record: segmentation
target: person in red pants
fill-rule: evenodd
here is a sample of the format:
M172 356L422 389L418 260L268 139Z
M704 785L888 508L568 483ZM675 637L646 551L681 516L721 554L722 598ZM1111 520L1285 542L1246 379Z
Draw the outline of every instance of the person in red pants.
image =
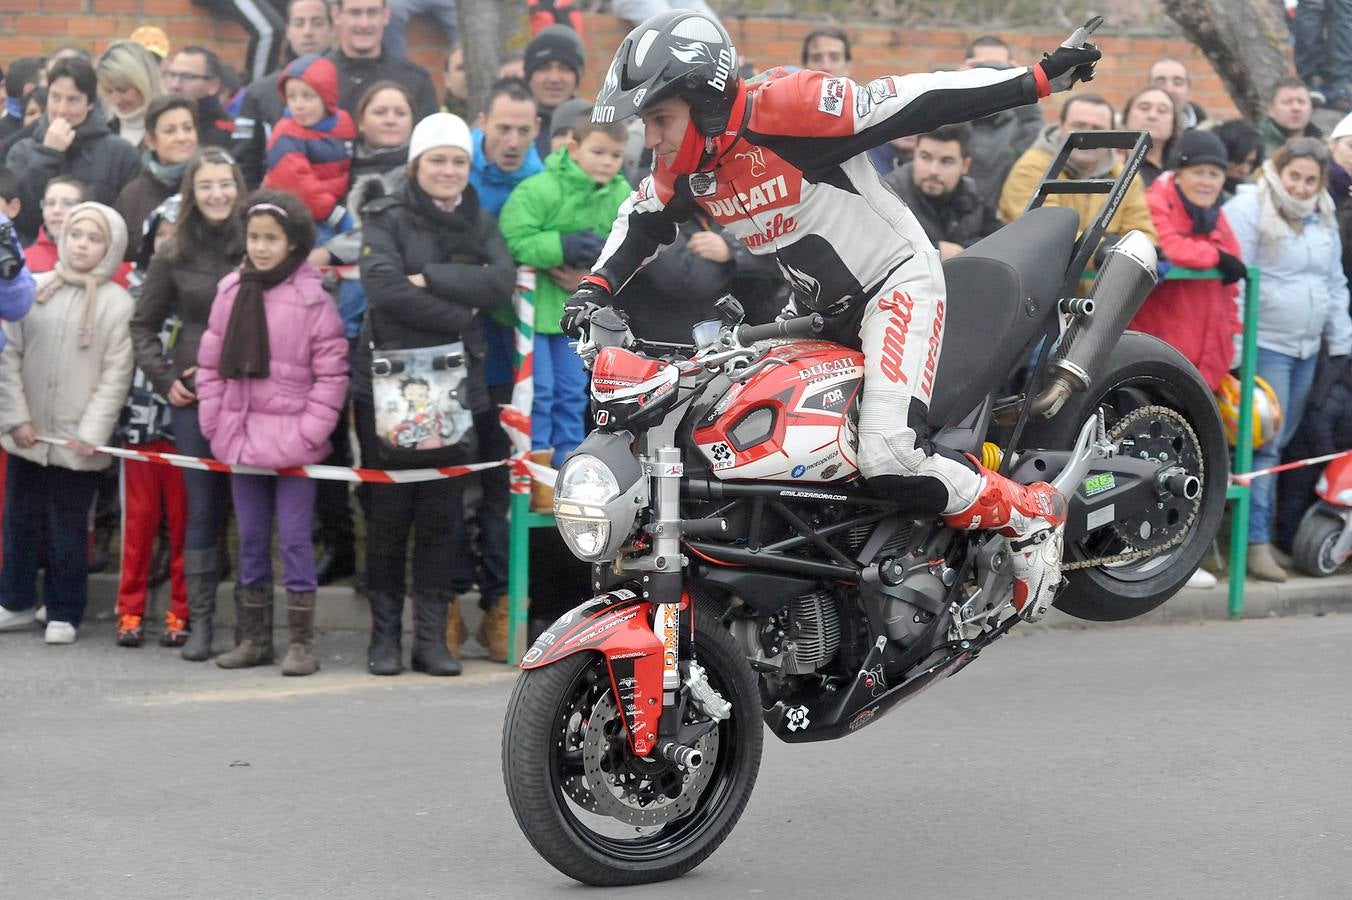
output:
M168 520L170 601L160 642L164 646L180 646L186 642L189 629L184 554L188 509L182 470L173 466L123 459L121 472L122 542L121 570L117 601L117 644L135 648L144 642L144 621L154 545L163 515ZM169 403L156 393L148 377L138 367L119 424L118 435L129 449L168 453L178 452L172 438ZM139 285L153 252L175 232L178 215L177 195L162 203L148 218L134 278L133 293L139 298ZM165 321L160 338L166 350L171 349L180 326L176 316Z

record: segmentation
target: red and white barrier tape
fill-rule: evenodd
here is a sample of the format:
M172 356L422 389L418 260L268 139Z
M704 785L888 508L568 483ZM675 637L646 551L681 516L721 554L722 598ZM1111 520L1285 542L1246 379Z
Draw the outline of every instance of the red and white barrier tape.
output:
M1244 473L1234 473L1230 477L1233 482L1248 486L1254 478L1268 476L1295 469L1307 467L1327 462L1350 455L1352 455L1352 450L1348 450L1306 459L1294 461L1263 469Z
M153 451L102 446L94 448L96 452L118 458L221 473L267 475L353 482L393 484L412 483L457 477L506 465L520 477L537 480L552 486L557 475L556 469L533 462L525 455L517 455L504 460L443 467L397 470L385 470L324 465L310 465L287 467L279 469L225 463L212 459ZM38 441L54 445L74 448L76 441L39 436Z

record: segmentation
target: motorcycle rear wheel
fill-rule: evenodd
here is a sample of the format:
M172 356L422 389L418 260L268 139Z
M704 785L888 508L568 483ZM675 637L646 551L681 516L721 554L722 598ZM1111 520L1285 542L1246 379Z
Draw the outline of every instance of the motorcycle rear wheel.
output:
M711 684L732 706L731 716L716 728L717 748L701 765L715 767L690 809L654 827L637 827L584 808L575 797L587 775L578 731L588 729L586 712L607 707L612 689L607 664L599 653L577 653L545 668L522 672L509 702L502 740L503 774L509 801L522 832L545 860L567 876L593 886L615 886L651 883L678 877L697 866L718 848L738 821L756 781L762 749L763 729L756 678L730 635L710 614L696 611L695 653ZM655 764L624 755L624 764L650 771ZM621 734L615 742L617 754L632 754Z
M1187 581L1218 533L1224 509L1229 469L1228 452L1215 400L1196 369L1174 349L1155 337L1135 332L1125 332L1087 392L1074 395L1051 421L1031 421L1021 442L1026 448L1069 449L1084 422L1101 409L1105 414L1109 431L1131 411L1147 406L1163 406L1183 416L1196 436L1204 471L1189 473L1203 477L1202 495L1190 530L1180 543L1158 555L1141 560L1114 565L1103 565L1072 571L1054 606L1071 615L1092 621L1119 621L1142 615L1169 600ZM1103 541L1104 527L1075 542L1067 542L1063 557L1068 563L1110 554L1113 549Z

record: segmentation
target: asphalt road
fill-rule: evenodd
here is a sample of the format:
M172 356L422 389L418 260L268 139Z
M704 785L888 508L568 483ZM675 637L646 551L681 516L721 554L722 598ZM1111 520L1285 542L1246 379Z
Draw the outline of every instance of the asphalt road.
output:
M728 897L1331 898L1352 896L1351 617L1329 616L1180 625L1015 632L962 673L848 740L790 748L768 736L760 780L744 817L723 848L690 876L664 885L605 893L605 897ZM115 648L109 626L91 626L74 647L47 648L38 633L0 634L0 898L229 898L577 896L583 890L540 861L521 835L504 800L499 765L500 724L513 673L476 660L459 679L369 678L361 668L362 638L352 632L324 635L321 674L285 680L274 669L230 672L181 662L171 650Z

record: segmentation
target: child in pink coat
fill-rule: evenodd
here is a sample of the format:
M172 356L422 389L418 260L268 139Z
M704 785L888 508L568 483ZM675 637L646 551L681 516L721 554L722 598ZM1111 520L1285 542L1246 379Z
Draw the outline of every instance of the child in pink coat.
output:
M328 441L345 404L348 379L347 345L343 323L318 271L305 261L314 245L315 227L306 207L289 192L258 191L246 205L246 261L221 280L198 354L197 390L201 429L218 461L272 468L318 463L330 452ZM216 658L223 669L253 666L272 662L271 536L275 508L285 573L290 644L282 669L284 675L309 675L319 667L312 648L316 580L311 528L316 482L307 478L231 474L231 485L239 533L239 575L243 589L243 640L235 650Z

